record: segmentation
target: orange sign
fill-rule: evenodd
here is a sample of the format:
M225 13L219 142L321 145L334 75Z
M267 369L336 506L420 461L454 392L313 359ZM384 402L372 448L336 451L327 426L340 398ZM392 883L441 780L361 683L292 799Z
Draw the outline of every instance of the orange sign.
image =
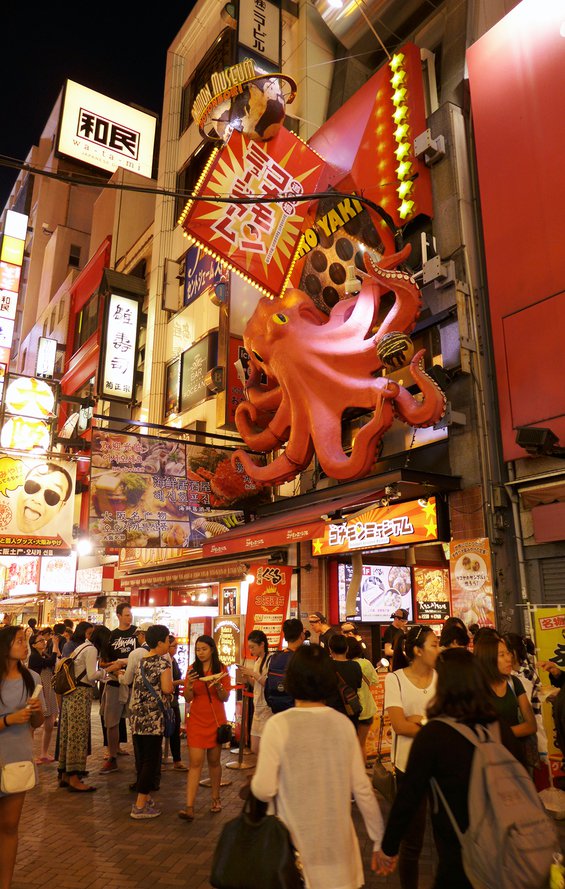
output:
M340 524L327 524L323 537L312 540L312 555L317 556L349 552L361 549L379 548L434 541L438 539L436 497L431 497L427 500L422 500L394 503L386 507L373 508L351 520Z
M418 622L442 621L450 617L450 596L449 573L448 568L426 567L418 567L413 569L414 583L414 597L416 609L416 618Z
M250 656L247 647L247 637L252 630L262 630L267 636L270 649L276 649L280 647L282 639L282 625L287 616L292 576L292 568L288 566L260 565L253 564L254 580L249 586L247 610L245 625L245 646L246 656Z
M292 269L294 258L307 212L308 202L292 199L314 191L325 164L315 151L286 129L282 128L269 143L257 143L234 131L226 145L213 153L195 190L199 196L207 196L213 200L192 200L188 202L179 221L189 236L200 246L257 287L267 296L278 296L284 289ZM225 203L226 195L244 199L265 196L287 196L289 200L278 203Z
M489 542L488 537L479 539L450 541L450 572L453 616L459 617L469 626L476 623L480 626L495 626L491 558Z

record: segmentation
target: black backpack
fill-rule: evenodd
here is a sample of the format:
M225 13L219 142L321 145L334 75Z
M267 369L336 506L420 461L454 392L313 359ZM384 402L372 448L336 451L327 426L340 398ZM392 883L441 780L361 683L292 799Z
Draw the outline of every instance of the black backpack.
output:
M287 650L275 652L269 659L267 677L264 690L265 699L274 714L294 707L294 699L285 689L284 680L289 661L292 655L292 651Z
M362 705L357 691L348 684L344 680L340 673L336 671L338 686L338 690L344 707L345 713L349 718L355 718L359 717L362 711Z

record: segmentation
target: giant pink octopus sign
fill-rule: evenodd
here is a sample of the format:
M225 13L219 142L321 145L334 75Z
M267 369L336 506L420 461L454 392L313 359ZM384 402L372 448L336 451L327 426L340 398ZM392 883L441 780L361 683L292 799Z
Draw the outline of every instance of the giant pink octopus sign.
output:
M240 462L248 475L257 481L273 485L292 479L308 466L315 451L322 469L331 479L350 480L368 475L381 439L396 417L412 426L423 427L438 423L446 409L444 393L423 369L424 350L417 351L410 363L411 374L422 394L414 398L406 388L385 376L374 376L386 366L401 366L413 348L408 334L413 330L421 308L421 294L412 276L396 268L409 254L409 246L397 254L383 257L378 265L366 254L365 263L368 274L358 296L338 302L327 317L302 290L288 289L280 300L261 299L247 325L243 339L252 364L244 401L238 406L235 416L237 428L247 446L256 451L267 452L285 449L266 466L258 467L247 453L238 449L232 459ZM359 430L349 455L342 448L342 415L350 407L372 412L371 419ZM392 290L396 300L377 331L373 334L382 295ZM263 373L277 384L268 392L258 386Z

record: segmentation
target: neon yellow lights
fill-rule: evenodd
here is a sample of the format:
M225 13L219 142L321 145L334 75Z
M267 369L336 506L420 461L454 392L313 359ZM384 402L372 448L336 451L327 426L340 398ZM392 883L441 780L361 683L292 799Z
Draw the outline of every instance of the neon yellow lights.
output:
M403 180L407 178L411 175L412 165L412 161L402 161L398 166L395 171L399 180Z
M410 110L407 102L408 90L407 86L408 76L405 66L406 58L402 52L395 54L389 62L389 67L392 74L390 81L393 91L391 101L393 108L391 116L396 128L393 132L397 147L394 153L399 165L395 171L398 182L397 192L400 203L396 205L400 219L406 220L412 217L415 211L415 202L410 198L415 184L410 178L413 174L413 153L412 136L410 126Z
M398 70L393 76L390 80L390 82L395 90L402 86L406 80L407 74L405 70Z
M411 146L409 142L401 142L398 146L394 153L396 157L399 162L403 160L410 154Z
M400 199L403 200L410 194L414 186L414 182L411 180L407 180L402 182L396 190L398 194Z
M404 200L400 206L399 210L399 214L402 219L406 219L413 215L414 207L415 206L414 201L410 200Z
M405 122L397 127L393 134L396 141L399 142L404 141L408 137L409 131L409 124Z
M407 94L407 89L403 87L395 91L392 98L392 102L395 107L402 105L405 101Z
M402 66L405 60L405 57L403 53L396 53L389 62L389 66L392 71L395 72Z
M396 110L393 115L393 119L396 124L401 124L405 120L409 113L407 105L400 105Z

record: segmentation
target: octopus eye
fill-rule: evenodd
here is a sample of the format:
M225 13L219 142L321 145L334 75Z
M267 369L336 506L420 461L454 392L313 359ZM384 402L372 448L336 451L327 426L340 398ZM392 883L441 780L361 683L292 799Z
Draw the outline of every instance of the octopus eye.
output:
M263 360L261 356L254 350L252 350L252 353L255 358L258 362L263 363Z
M288 322L288 318L285 314L281 313L277 313L272 316L275 323L282 325L287 323Z

